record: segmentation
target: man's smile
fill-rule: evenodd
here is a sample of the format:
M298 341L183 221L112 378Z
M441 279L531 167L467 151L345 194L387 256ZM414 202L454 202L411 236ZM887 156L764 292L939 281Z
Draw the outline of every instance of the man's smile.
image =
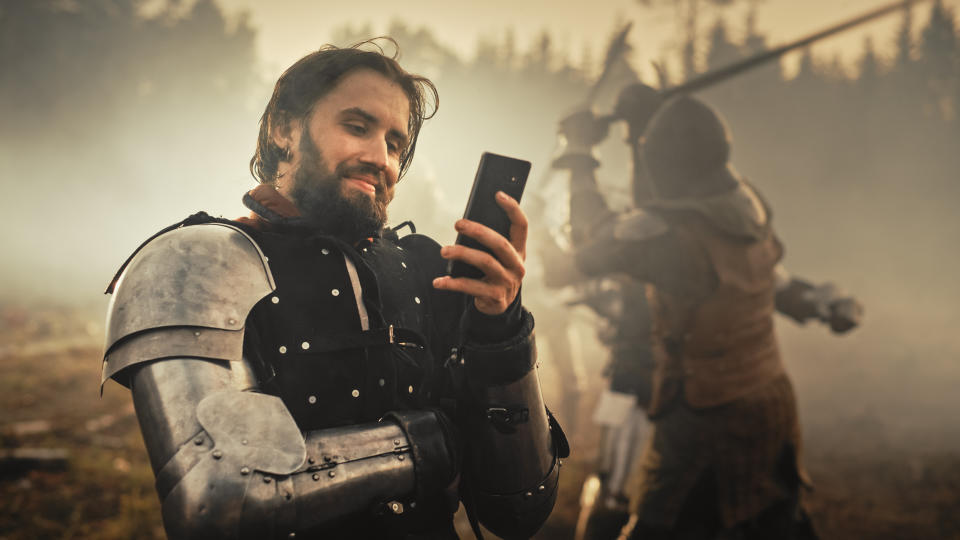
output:
M355 174L343 177L344 183L364 192L372 195L376 195L376 189L379 182L378 182L376 178L369 175L359 174Z

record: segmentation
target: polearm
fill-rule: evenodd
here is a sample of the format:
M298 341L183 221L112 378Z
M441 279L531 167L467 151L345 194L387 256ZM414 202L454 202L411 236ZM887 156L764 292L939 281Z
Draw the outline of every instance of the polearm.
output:
M691 92L711 86L762 64L779 58L787 53L843 31L860 25L901 9L908 8L915 4L919 4L925 0L906 0L889 4L857 17L852 18L824 30L733 63L729 65L697 76L679 85L663 89L662 92L665 98L678 94Z
M628 34L634 23L630 22L625 25L623 29L612 38L607 50L605 57L603 69L599 77L591 87L586 97L585 101L588 106L592 103L603 84L612 72L612 68L616 63L630 48L626 40Z
M606 52L602 72L596 81L591 85L583 102L573 109L578 110L591 108L594 100L613 70L613 66L631 49L626 40L634 22L628 22L611 40ZM537 186L543 186L550 184L554 170L549 167L545 167L538 177ZM559 141L556 141L554 147L546 161L549 162L559 149Z

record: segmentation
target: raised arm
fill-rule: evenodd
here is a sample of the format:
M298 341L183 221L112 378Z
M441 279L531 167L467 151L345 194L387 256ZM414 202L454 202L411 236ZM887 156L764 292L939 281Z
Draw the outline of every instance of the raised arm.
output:
M615 217L615 213L609 207L598 187L594 171L600 164L593 154L593 148L607 136L609 121L596 118L590 110L580 110L561 120L559 130L564 145L560 155L552 163L553 168L569 171L570 193L570 214L571 236L575 244L579 241L590 236L594 230Z
M131 389L140 426L156 478L165 529L170 538L290 538L303 531L328 529L344 518L371 511L403 513L405 504L419 493L443 490L455 475L455 459L443 416L431 411L401 411L388 414L379 422L302 433L280 398L258 392L257 367L243 353L245 321L253 306L275 288L266 259L253 241L240 230L220 223L180 228L155 238L133 257L117 285L110 304L103 381L112 378Z

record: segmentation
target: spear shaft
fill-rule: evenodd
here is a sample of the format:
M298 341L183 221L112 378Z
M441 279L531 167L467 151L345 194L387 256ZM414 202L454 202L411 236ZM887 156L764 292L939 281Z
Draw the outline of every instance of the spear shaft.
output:
M838 33L881 17L895 11L910 7L925 0L905 0L891 3L859 16L847 20L821 31L733 63L727 66L696 76L681 84L663 90L664 97L669 97L677 94L693 92L716 84L762 64L781 57L787 53Z

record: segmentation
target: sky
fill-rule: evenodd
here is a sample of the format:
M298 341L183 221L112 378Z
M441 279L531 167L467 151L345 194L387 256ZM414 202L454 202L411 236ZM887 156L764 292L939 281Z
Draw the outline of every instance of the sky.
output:
M637 52L634 61L642 73L653 59L667 58L676 61L676 46L682 40L675 10L662 0L652 2L656 7L649 7L635 0L486 0L482 2L463 2L436 0L365 0L361 2L339 2L308 0L278 0L268 3L257 0L220 0L229 13L249 12L251 22L258 30L258 46L268 75L274 76L302 55L324 43L334 29L347 24L358 25L369 22L377 34L385 32L389 22L399 18L416 27L424 26L464 57L469 57L480 38L502 38L505 27L513 27L520 50L525 50L541 31L548 29L556 39L558 48L569 50L573 58L578 58L587 46L598 56L604 49L612 31L627 21L634 21L631 42ZM755 0L757 28L775 45L794 40L887 3L881 0ZM871 35L880 54L892 54L893 37L899 24L899 16L892 15L824 41L814 47L814 54L829 58L837 54L850 67L862 52L864 39ZM742 1L722 10L736 39L743 35L745 14L751 3ZM702 37L721 12L718 7L703 7L699 18ZM914 10L914 22L918 27L926 20L929 2ZM787 72L795 70L799 55L795 54L784 59ZM956 13L960 0L944 0Z

